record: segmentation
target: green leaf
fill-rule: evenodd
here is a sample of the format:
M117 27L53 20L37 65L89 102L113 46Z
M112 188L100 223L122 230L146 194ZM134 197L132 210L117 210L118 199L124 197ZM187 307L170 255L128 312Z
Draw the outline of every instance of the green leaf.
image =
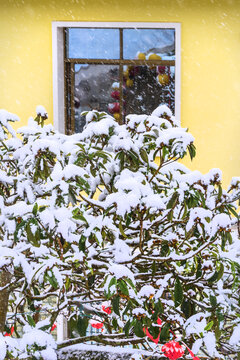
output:
M188 208L185 199L184 201L184 212L182 218L183 219L187 216L188 212Z
M40 293L37 287L33 286L34 295L40 295Z
M90 167L90 172L93 177L96 177L96 170L92 164Z
M32 211L35 216L37 215L38 208L38 204L36 203L35 203Z
M73 219L79 220L84 222L87 223L87 221L84 216L79 213L74 215L73 214Z
M183 300L182 304L181 309L183 312L187 320L192 314L192 307L190 301L187 300Z
M108 207L104 212L103 217L108 216L108 215L113 208L114 210L115 205L112 205Z
M189 146L188 144L188 149L191 160L195 157L196 153L196 149L194 144L190 144Z
M217 280L219 281L222 277L224 273L224 266L222 262L220 264L220 268L218 272Z
M126 284L124 280L120 280L119 282L118 280L118 285L120 289L121 293L127 296L129 295L129 292Z
M155 340L158 336L160 331L159 328L160 327L153 326L149 326L151 327L148 327L149 332L153 337Z
M29 223L27 223L26 227L27 237L29 241L30 241L33 245L35 241L34 236L31 230L31 227Z
M140 148L140 155L142 159L144 162L148 163L148 155L145 149L144 148Z
M116 330L118 327L118 323L116 318L113 318L112 321L113 328Z
M14 233L14 241L17 242L18 240L18 234L21 228L23 228L25 226L26 222L27 221L23 220L18 224L17 223L16 229Z
M52 273L51 272L51 277L48 273L46 276L47 279L52 286L56 289L58 288L58 283L56 278L54 274Z
M120 302L120 296L119 295L115 296L112 300L112 304L113 310L115 313L116 314L120 316L119 306Z
M239 216L238 215L234 208L231 206L228 207L231 213L238 219Z
M43 172L41 172L44 176L45 180L50 174L50 171L47 161L43 160Z
M167 209L171 209L176 205L179 195L177 192L174 192L173 196L172 196L167 205Z
M231 232L227 232L226 234L226 238L227 238L229 244L232 245L232 241L233 243Z
M210 321L204 329L205 331L209 331L212 327L214 323L213 321Z
M122 315L128 314L127 313L129 310L130 309L133 307L132 301L130 300L129 300L125 309L124 310Z
M28 223L26 226L27 237L29 242L36 247L40 247L40 244L34 234L32 233L30 224Z
M160 255L163 256L167 256L167 255L169 252L169 246L168 242L163 242L161 248Z
M127 238L127 236L124 232L121 221L119 223L119 228L121 235L125 238Z
M155 150L155 151L153 155L153 160L155 161L156 158L159 151L159 149Z
M85 247L86 237L83 235L81 235L79 242L79 250L84 252L85 251Z
M40 240L41 236L39 235L41 235L40 232L39 228L38 227L35 233L35 238L38 243L40 242Z
M219 325L219 321L218 317L216 317L218 318L214 317L213 324L214 331L217 342L220 339L222 331L221 333L221 331Z
M95 278L97 276L93 275L88 275L88 286L90 287L94 284Z
M156 263L154 260L151 267L152 269L152 275L154 276L156 273Z
M169 211L169 212L167 216L168 221L171 222L173 218L173 210Z
M39 171L38 173L37 169L34 173L33 179L33 183L37 183L39 175Z
M174 294L174 299L175 307L177 307L182 304L183 298L183 291L182 286L178 277L177 278L175 283Z
M116 160L118 158L120 162L120 171L122 171L124 167L125 155L123 151L120 151L115 157Z
M225 318L224 314L220 313L222 312L218 310L216 310L217 318L219 323L225 320Z
M218 275L218 271L214 271L216 272L208 279L208 282L212 283L216 281L217 281Z
M137 292L136 287L135 286L130 278L126 278L125 280L132 288L135 292L136 294Z
M200 207L205 207L206 205L205 197L204 196L200 190L199 193L198 193L202 201L202 206ZM210 222L210 218L206 218L207 221Z
M29 315L27 315L27 319L30 326L35 327L36 325L34 319Z
M86 334L86 333L88 326L88 319L87 317L83 317L79 316L77 321L76 328L78 332L80 335L81 336L85 336Z
M201 264L201 260L198 256L197 261L198 262L197 265L196 278L198 278L202 276L202 269Z
M128 320L123 329L125 333L126 336L128 337L131 324L131 322L132 321Z
M166 157L169 153L169 151L167 147L165 145L162 149L162 157L165 161L166 159L165 160Z
M212 307L216 307L217 305L217 300L215 296L211 295L210 296L210 303Z
M222 262L221 261L219 270L216 270L214 274L208 279L208 282L212 283L217 281L220 280L223 275L224 271L224 266Z
M47 325L41 326L39 329L45 332L49 330L50 328L51 330L51 325L49 324Z
M39 207L39 212L43 212L48 206L43 206L45 205Z
M168 323L166 323L162 328L160 335L160 342L166 342L164 341L168 340L169 336L170 324Z
M154 316L156 313L156 319L154 320L157 320L158 314L162 314L164 311L164 309L162 304L160 300L160 298L156 304L155 303L154 310Z
M116 287L117 285L117 281L115 277L113 277L110 281L108 286L108 290L110 290L111 286L115 285Z
M66 278L65 287L67 291L68 291L71 284L70 278L68 277Z
M127 217L126 222L126 226L127 228L130 224L132 220L131 216L128 214Z
M130 163L131 172L132 171L137 171L139 167L140 163L139 165L139 158L137 154L133 151L132 150L127 152L129 158L128 159Z
M136 321L134 327L134 332L136 336L141 337L141 338L145 336L144 332L143 331L143 325L141 321L137 320Z

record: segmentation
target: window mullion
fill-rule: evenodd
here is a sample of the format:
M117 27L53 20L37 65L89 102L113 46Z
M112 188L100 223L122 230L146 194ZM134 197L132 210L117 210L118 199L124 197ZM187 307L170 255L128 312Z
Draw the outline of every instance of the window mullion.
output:
M68 63L81 64L98 64L115 65L119 65L120 63L124 65L143 66L155 66L153 65L160 66L175 66L175 60L156 60L158 59L152 60L144 60L132 59L134 60L128 59L117 60L113 59L109 60L103 59L81 59L69 58L64 60Z

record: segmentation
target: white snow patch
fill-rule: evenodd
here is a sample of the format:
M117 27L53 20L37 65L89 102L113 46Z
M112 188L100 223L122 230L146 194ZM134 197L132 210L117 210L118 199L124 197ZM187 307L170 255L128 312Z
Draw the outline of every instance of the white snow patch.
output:
M146 285L142 287L138 294L140 298L141 297L142 298L143 297L150 298L148 297L153 296L155 295L155 291L156 291L153 286L149 285Z
M39 105L36 107L36 111L37 115L39 115L43 117L47 116L47 112L45 108L43 107L45 106Z
M130 269L123 265L117 264L112 264L114 265L109 266L109 272L117 278L115 279L120 279L126 277L127 277L133 281L134 284L135 282L134 275L131 271Z
M240 345L240 324L238 324L234 329L229 341L229 344L232 345Z

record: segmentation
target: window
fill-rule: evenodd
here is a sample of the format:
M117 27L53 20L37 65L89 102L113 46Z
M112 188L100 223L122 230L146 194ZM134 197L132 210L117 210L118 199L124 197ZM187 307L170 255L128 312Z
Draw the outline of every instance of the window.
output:
M180 24L160 23L64 23L59 23L53 23L53 51L54 95L54 122L58 129L69 134L82 131L84 124L84 119L81 115L82 111L94 109L110 113L119 121L123 123L126 115L130 113L149 114L161 103L166 103L179 118L180 102Z

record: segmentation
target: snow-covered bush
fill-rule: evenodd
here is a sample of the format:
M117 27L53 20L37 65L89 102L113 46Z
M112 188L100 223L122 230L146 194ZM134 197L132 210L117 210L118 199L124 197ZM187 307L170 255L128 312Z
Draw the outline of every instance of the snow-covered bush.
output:
M209 358L236 359L240 351L239 254L240 242L232 233L233 218L237 216L235 202L240 194L240 178L234 178L227 192L221 188L221 172L215 168L205 175L196 171L192 172L179 162L188 152L192 158L196 155L192 135L180 126L167 107L163 104L150 115L128 115L125 125L119 125L109 114L92 111L86 114L87 125L82 133L69 136L55 132L52 125L43 125L47 115L42 107L38 107L36 120L30 118L28 126L20 128L21 139L17 137L9 122L17 120L15 116L4 111L0 112L0 303L0 331L5 335L12 329L13 337L1 336L0 359L16 358L56 359L55 343L50 332L59 314L64 314L68 319L70 339L57 344L59 350L70 345L93 342L99 344L117 346L132 345L156 356L165 356L170 359L189 358L197 359L202 353ZM101 330L93 335L87 332L88 326Z

